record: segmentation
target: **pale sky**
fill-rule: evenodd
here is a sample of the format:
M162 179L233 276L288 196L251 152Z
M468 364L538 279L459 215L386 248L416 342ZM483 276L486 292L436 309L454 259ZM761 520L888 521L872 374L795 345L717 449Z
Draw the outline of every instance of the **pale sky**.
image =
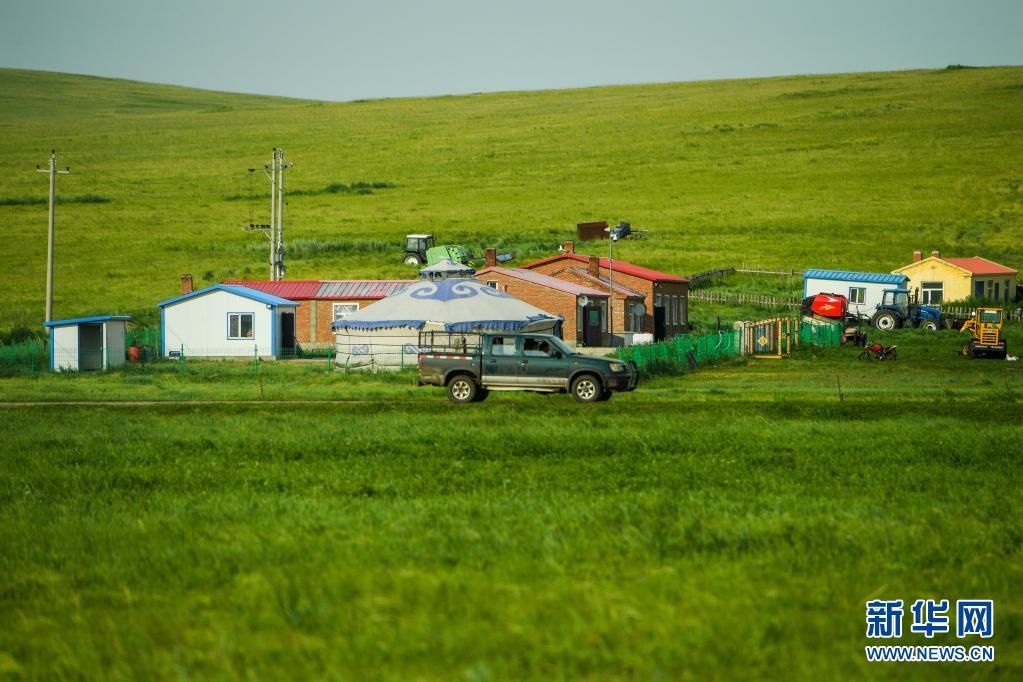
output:
M801 74L945 67L950 64L984 65L1023 65L1023 0L773 0L627 0L421 0L289 0L0 0L0 66L106 76L219 90L329 100L436 95Z

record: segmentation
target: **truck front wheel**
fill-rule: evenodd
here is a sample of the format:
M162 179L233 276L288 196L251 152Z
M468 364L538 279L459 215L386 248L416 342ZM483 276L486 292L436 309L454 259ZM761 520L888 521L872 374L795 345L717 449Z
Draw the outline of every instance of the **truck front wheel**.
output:
M458 374L449 381L447 388L450 400L456 403L468 403L476 401L479 392L479 388L476 383L470 376L463 374Z
M576 400L582 402L595 402L600 399L603 392L603 388L600 382L595 376L589 374L585 374L578 377L572 382L571 389L571 393Z

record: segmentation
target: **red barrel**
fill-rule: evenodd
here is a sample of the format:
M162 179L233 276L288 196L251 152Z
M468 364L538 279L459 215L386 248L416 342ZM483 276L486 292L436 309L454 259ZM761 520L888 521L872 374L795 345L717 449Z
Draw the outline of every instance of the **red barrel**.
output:
M143 347L141 346L133 345L128 347L128 359L130 363L137 363L141 362L142 358Z

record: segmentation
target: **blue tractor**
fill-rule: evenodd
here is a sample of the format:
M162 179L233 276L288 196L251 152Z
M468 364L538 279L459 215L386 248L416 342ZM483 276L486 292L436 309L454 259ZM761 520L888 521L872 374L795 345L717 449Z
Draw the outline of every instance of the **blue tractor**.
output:
M929 330L936 330L943 326L942 314L939 309L910 302L910 291L906 289L892 289L884 291L882 301L877 307L871 319L873 326L880 330L889 330L907 326L911 326Z

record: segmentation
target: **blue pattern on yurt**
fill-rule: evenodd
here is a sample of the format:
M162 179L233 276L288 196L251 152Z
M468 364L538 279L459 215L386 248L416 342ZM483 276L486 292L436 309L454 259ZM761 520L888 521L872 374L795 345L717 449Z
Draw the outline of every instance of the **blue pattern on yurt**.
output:
M457 299L470 298L482 294L498 298L512 298L507 294L488 286L481 286L479 282L469 279L442 279L412 286L409 290L409 296L414 299L421 300L431 300L448 301Z

